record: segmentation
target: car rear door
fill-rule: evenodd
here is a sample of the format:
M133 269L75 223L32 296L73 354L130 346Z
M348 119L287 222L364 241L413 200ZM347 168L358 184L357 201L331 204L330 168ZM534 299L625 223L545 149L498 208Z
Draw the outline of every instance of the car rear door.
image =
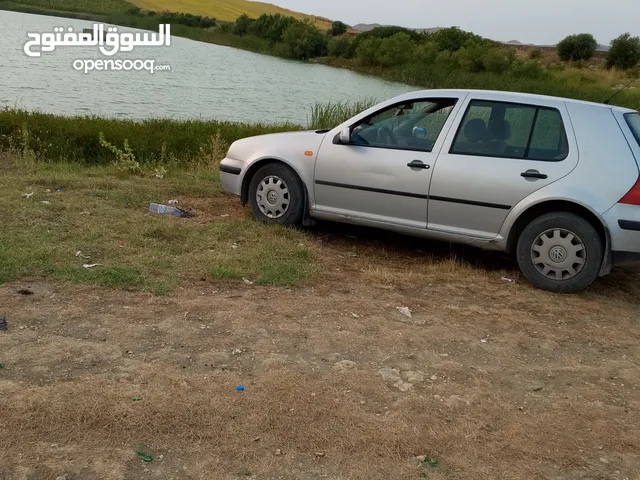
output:
M428 228L436 231L485 238L495 238L511 209L530 194L566 176L576 167L578 160L578 148L573 135L569 115L563 102L525 96L522 101L513 102L513 96L488 93L470 95L463 104L464 115L458 128L449 132L434 170L429 195Z
M445 97L420 98L394 105L386 106L351 126L351 141L345 145L337 138L327 138L318 152L314 177L315 212L319 214L361 219L371 223L379 223L426 229L428 196L431 175L446 134L459 110L461 95L453 94ZM441 107L437 113L420 118L421 112Z

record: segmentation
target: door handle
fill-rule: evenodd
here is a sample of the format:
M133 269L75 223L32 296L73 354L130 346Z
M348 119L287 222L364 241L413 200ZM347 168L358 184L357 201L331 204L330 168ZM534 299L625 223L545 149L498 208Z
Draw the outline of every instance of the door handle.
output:
M528 170L520 174L523 178L538 179L547 179L548 177L547 175L539 172L540 171L534 170Z
M424 169L429 169L430 167L430 165L426 164L419 160L415 160L411 162L406 165L411 168Z

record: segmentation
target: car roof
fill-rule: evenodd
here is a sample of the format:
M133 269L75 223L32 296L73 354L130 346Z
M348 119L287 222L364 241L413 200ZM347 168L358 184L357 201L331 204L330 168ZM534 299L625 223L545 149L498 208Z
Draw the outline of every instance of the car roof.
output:
M605 108L627 112L637 112L637 110L618 106L569 98L536 94L509 91L493 90L467 89L429 89L427 90L419 90L408 93L402 96L411 96L409 97L438 94L436 95L457 94L482 94L499 95L505 99L509 99L515 102L519 99L557 101L561 102L588 105L594 107Z

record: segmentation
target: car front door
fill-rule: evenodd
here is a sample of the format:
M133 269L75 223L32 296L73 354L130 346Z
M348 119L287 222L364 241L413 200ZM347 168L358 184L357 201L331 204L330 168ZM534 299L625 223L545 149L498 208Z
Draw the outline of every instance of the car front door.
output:
M339 136L325 140L318 153L314 176L314 212L344 219L357 218L370 222L426 229L428 196L431 175L446 133L455 115L461 98L453 95L446 98L423 98L387 106L350 126L348 142L340 141Z
M483 96L470 95L461 107L465 111L461 123L450 130L434 170L429 194L428 229L442 232L494 239L512 208L529 195L569 174L578 163L578 148L572 135L568 113L563 103L540 99L526 100L532 103L513 103L510 96L507 102L502 96L488 93Z

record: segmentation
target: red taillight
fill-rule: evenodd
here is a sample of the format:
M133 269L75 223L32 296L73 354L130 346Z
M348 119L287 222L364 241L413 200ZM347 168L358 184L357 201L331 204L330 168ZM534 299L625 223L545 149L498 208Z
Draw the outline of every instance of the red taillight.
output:
M632 205L640 205L640 177L631 189L619 202L620 203Z

